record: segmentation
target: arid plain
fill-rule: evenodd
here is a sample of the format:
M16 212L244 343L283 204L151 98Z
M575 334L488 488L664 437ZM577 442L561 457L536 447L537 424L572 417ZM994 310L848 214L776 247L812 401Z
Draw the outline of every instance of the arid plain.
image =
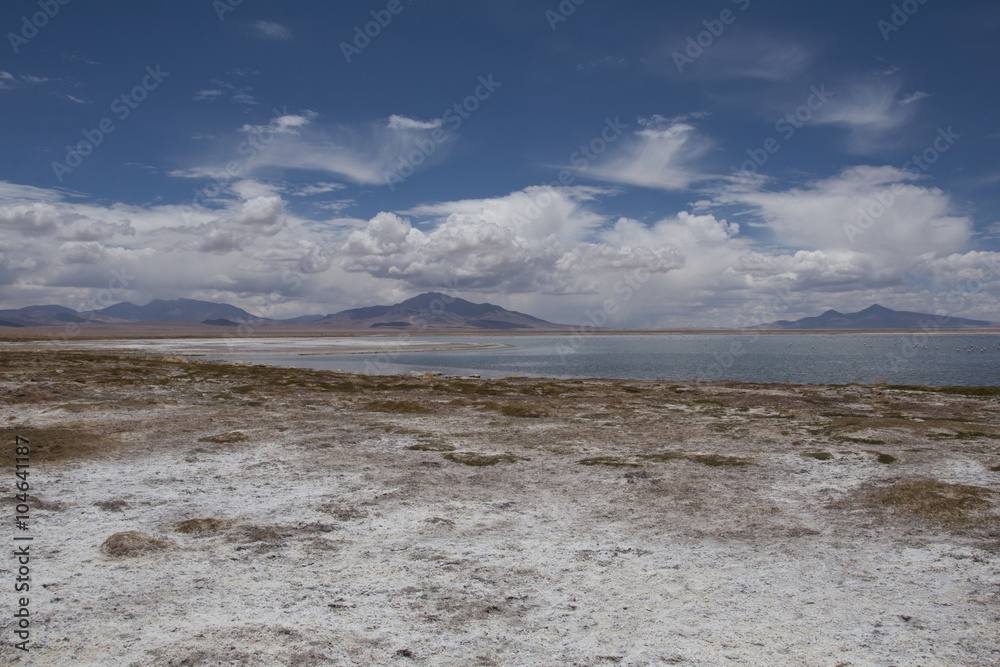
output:
M125 355L111 351L7 350L0 352L0 417L7 442L20 435L32 441L32 650L28 655L4 645L4 663L32 665L616 665L995 665L1000 659L1000 389L793 385L377 376ZM0 577L12 577L11 559L3 559Z

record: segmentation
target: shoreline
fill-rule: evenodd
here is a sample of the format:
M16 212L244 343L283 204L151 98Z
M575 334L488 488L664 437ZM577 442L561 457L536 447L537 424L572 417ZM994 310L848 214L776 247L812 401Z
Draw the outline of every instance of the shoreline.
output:
M738 372L712 371L712 365L725 362L727 352L706 347L703 354L683 346L678 352L684 359L700 353L701 362L686 362L686 366L663 362L647 371L633 363L626 371L632 375L612 375L614 370L625 370L601 361L588 366L569 363L544 363L560 354L559 341L529 343L527 357L518 351L517 336L501 342L492 337L476 336L472 342L449 336L428 336L424 339L381 335L369 337L258 337L238 339L212 337L116 338L27 341L0 340L0 351L35 351L42 352L75 351L86 354L108 354L217 361L288 368L311 368L388 375L411 375L432 372L449 377L479 377L483 378L528 377L558 380L598 378L622 381L646 380L680 382L721 381L812 386L840 386L845 384L931 386L999 386L1000 379L976 363L977 372L944 374L927 371L896 374L868 372L866 366L851 367L848 372ZM991 351L988 368L996 367L996 344L988 337L978 352ZM502 356L489 356L499 350L515 351L514 362L504 363ZM909 360L905 353L885 349L885 359ZM815 355L814 363L824 363L823 348L801 352ZM860 345L875 339L855 333ZM523 359L542 359L536 366L525 365ZM903 347L909 348L914 339L902 338ZM883 332L883 344L896 334ZM435 360L436 352L446 355ZM410 355L425 355L417 360Z
M847 662L854 664L987 664L995 657L997 574L1000 562L1000 387L983 396L969 388L929 393L923 388L517 378L483 380L374 375L210 361L122 356L106 352L0 352L0 438L24 437L31 445L30 527L42 539L30 575L44 592L33 598L32 636L68 638L33 645L30 660L15 656L13 664L194 664L207 659L226 664L394 664L402 654L428 664L599 664L612 653L624 663L765 664Z
M871 382L823 383L784 381L762 381L723 379L707 380L687 379L562 376L529 375L515 374L495 375L480 373L469 375L457 375L435 370L374 373L337 369L325 369L269 363L260 360L248 361L215 357L189 353L183 354L152 354L147 350L69 348L41 350L34 348L0 348L0 355L13 353L26 354L76 355L99 358L103 362L131 359L139 361L154 361L200 365L220 365L225 367L273 369L279 371L355 376L374 381L387 378L401 380L412 378L434 379L441 382L473 380L487 382L510 381L529 381L563 383L587 382L592 383L655 385L661 384L730 387L839 388L850 387L958 394L966 393L973 396L1000 396L1000 385L947 385L892 383L882 380ZM335 353L301 353L293 356L348 356L360 354L393 354L399 351L362 351L345 350ZM506 349L512 347L505 345L484 345L475 347L450 347L410 350L404 352L492 349Z
M205 338L169 338L152 340L177 340L186 343L182 349L167 347L158 349L154 346L144 347L140 345L118 345L114 343L98 346L92 344L102 341L135 340L151 340L147 339L102 339L89 340L81 346L81 341L0 341L0 350L49 352L48 351L89 353L100 352L135 355L150 354L161 356L181 356L198 358L221 354L236 356L237 352L221 352L221 346L216 347L211 344L217 341L231 339ZM505 349L513 346L496 343L431 343L412 341L404 343L393 342L380 345L358 341L357 343L343 344L325 350L302 352L300 347L290 345L284 348L258 349L255 356L329 356L371 354L395 354L419 352ZM295 340L315 340L311 338L295 338ZM200 348L196 341L206 341ZM278 340L292 337L263 339ZM225 355L219 360L228 360ZM339 339L344 341L357 339ZM250 341L255 339L240 339Z
M251 335L237 335L209 330L192 331L163 329L155 331L145 331L140 328L116 331L108 329L93 330L67 335L61 327L39 327L7 328L0 328L0 343L33 341L197 339L246 340L284 338L313 339L319 338L346 339L353 338L400 339L446 337L484 337L507 336L513 337L552 336L577 337L620 336L672 336L695 335L742 336L815 335L1000 335L1000 328L968 329L912 329L806 330L686 329L646 330L587 330L575 329L518 331L464 330L460 331L434 330L415 332L406 331L375 333L368 331L327 331L275 330L267 331L268 327L257 328Z

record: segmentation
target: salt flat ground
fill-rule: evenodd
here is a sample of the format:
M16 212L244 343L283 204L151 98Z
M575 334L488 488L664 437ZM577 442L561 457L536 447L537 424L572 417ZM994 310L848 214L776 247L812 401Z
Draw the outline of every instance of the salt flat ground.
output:
M0 663L22 665L989 665L1000 664L1000 398L994 390L518 379L489 380L393 377L114 356L108 353L0 351L0 414L5 442L19 434L31 440L32 651L13 650L11 614L2 613ZM12 560L0 560L0 583L13 581ZM9 495L0 507L13 522ZM12 459L3 468L13 482Z

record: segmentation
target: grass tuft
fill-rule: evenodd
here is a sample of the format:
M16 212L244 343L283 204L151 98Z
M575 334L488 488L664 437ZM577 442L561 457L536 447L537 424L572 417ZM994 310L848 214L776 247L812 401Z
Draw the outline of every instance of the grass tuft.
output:
M471 452L444 453L443 457L448 460L470 466L480 467L491 466L502 463L515 463L519 461L526 461L528 459L510 454L483 454Z
M209 532L218 532L226 530L232 525L232 521L212 518L200 518L198 519L191 519L175 523L172 527L175 532L185 534L199 534Z
M126 501L119 499L111 500L99 501L92 503L97 507L105 511L112 512L119 512L129 508L129 505Z
M685 458L690 461L713 467L733 466L737 467L741 467L753 465L753 461L744 458L714 454L709 454L705 455L686 455Z
M661 453L639 455L641 456L639 458L645 461L656 462L661 463L681 459L686 459L687 456L678 452L659 452Z
M402 401L373 401L360 406L366 410L376 412L401 413L422 414L436 412L421 403Z
M406 449L416 451L443 452L451 452L457 449L453 446L438 440L428 440L414 445L408 446Z
M147 534L135 531L127 531L114 534L105 540L101 547L101 551L110 557L133 557L165 549L171 544Z
M239 431L230 432L199 438L198 442L221 444L228 444L245 441L250 439L247 435Z
M821 451L823 452L805 452L800 454L801 456L806 457L812 458L817 460L824 461L833 459L833 454L829 452Z
M508 416L526 418L538 418L547 416L546 412L521 405L513 404L506 404L499 407L498 412L503 415Z

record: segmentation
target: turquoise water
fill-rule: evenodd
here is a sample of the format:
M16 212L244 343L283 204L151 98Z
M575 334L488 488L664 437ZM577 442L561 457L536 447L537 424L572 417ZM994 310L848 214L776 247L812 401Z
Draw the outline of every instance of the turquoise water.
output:
M513 375L567 378L604 378L684 380L722 380L830 384L888 382L894 384L954 385L1000 385L1000 334L942 334L915 332L904 334L808 334L730 335L726 334L561 336L499 336L415 337L409 340L435 342L450 341L509 345L509 348L465 351L397 352L358 355L242 356L245 361L289 366L385 374L404 373L412 371L440 371L448 375L478 374L486 378Z

